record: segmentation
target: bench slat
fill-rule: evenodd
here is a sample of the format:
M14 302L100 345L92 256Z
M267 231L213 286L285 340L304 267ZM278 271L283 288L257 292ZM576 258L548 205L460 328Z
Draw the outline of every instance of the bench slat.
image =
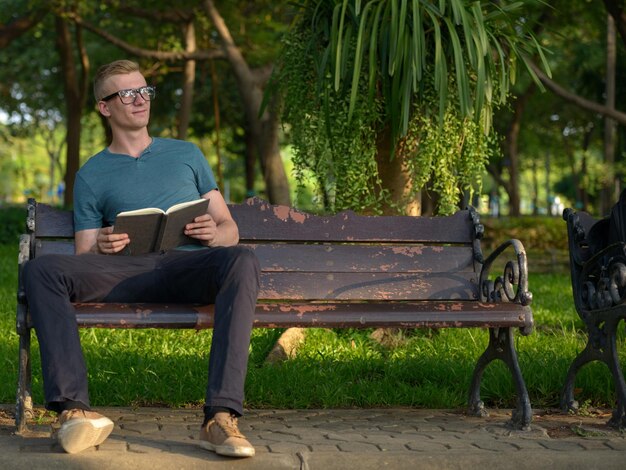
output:
M448 217L361 216L351 212L345 212L329 217L312 215L286 206L273 206L266 202L258 199L251 199L242 204L235 204L228 206L239 227L240 237L243 243L247 240L290 241L305 241L314 240L331 242L336 241L411 242L435 242L443 244L466 244L472 241L474 228L469 211L465 210ZM37 204L35 234L37 238L73 238L73 215L71 211L60 211L44 204Z
M46 204L38 203L35 216L35 237L69 238L73 239L74 235L73 215L73 211L65 211L54 208Z
M466 273L415 273L411 274L391 273L310 273L288 272L263 272L261 276L261 286L260 299L277 300L281 299L302 300L336 299L341 300L403 300L448 299L475 300L477 296L477 275Z
M437 271L454 272L474 272L473 249L469 246L442 246L404 245L379 246L358 244L343 245L335 244L307 244L248 244L258 257L263 271L339 272L378 272L401 273L432 272L435 265Z
M471 243L474 227L469 211L465 210L448 217L371 216L360 216L350 211L344 212L328 217L312 215L286 206L275 206L255 198L238 205L230 206L231 212L238 225L241 240L295 241L304 241L315 240L332 242L339 241L408 242L467 243Z
M74 245L73 241L61 240L57 240L37 239L35 246L35 257L50 254L65 254L70 255L74 254Z
M436 266L438 271L453 272L474 272L473 249L469 246L434 246L412 245L373 246L361 245L307 245L275 244L244 244L255 251L263 271L350 272L399 272L408 273L432 271L432 267ZM65 240L57 240L43 239L36 242L36 257L48 254L73 254L74 247L73 243Z
M436 328L463 327L532 327L533 322L530 308L516 304L485 304L477 302L447 302L424 301L418 302L350 303L262 303L257 305L254 322L254 327L306 327L339 328L388 327L413 328L425 327ZM125 328L211 328L213 324L213 305L118 304L80 303L75 305L77 312L77 322L80 327Z

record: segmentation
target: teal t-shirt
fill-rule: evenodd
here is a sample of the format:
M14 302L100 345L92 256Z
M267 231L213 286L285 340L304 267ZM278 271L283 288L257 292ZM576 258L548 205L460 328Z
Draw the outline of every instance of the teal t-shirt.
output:
M128 155L112 153L106 148L89 159L77 173L74 188L74 219L75 231L98 228L114 225L116 215L120 212L148 207L156 207L166 210L172 205L197 199L202 195L217 188L213 173L200 149L193 143L174 139L154 138L152 143L137 159Z

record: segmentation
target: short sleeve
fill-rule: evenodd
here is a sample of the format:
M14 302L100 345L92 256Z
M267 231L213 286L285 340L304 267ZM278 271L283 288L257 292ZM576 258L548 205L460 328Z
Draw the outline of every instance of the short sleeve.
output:
M214 175L202 151L195 145L194 146L193 161L196 183L200 196L210 191L218 188Z
M80 172L76 175L73 193L74 227L74 232L90 229L101 228L103 225L103 216L96 197L92 190L88 186L82 177L81 178Z

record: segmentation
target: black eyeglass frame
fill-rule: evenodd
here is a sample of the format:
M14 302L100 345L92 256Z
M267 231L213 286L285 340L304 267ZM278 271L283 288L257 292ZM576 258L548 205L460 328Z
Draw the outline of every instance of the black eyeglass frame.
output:
M118 96L120 97L120 101L125 105L129 105L135 102L138 94L146 101L151 101L156 95L156 86L147 85L138 88L130 89L125 89L119 90L113 93L102 98L101 101L108 101ZM124 102L120 93L124 92L133 92L134 94L131 101L127 103ZM142 91L144 91L148 97L148 99L146 99Z

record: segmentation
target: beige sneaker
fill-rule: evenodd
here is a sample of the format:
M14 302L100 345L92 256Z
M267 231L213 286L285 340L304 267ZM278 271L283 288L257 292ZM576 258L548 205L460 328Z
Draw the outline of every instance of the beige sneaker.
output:
M201 428L200 435L200 445L204 448L215 452L220 455L232 457L251 457L255 455L255 449L246 439L244 435L238 430L237 419L226 412L218 412L207 424Z
M66 452L71 454L80 452L90 447L98 445L105 441L113 429L114 423L109 419L95 412L78 409L67 410L62 412L59 418L59 422L61 426L57 434L57 440Z

